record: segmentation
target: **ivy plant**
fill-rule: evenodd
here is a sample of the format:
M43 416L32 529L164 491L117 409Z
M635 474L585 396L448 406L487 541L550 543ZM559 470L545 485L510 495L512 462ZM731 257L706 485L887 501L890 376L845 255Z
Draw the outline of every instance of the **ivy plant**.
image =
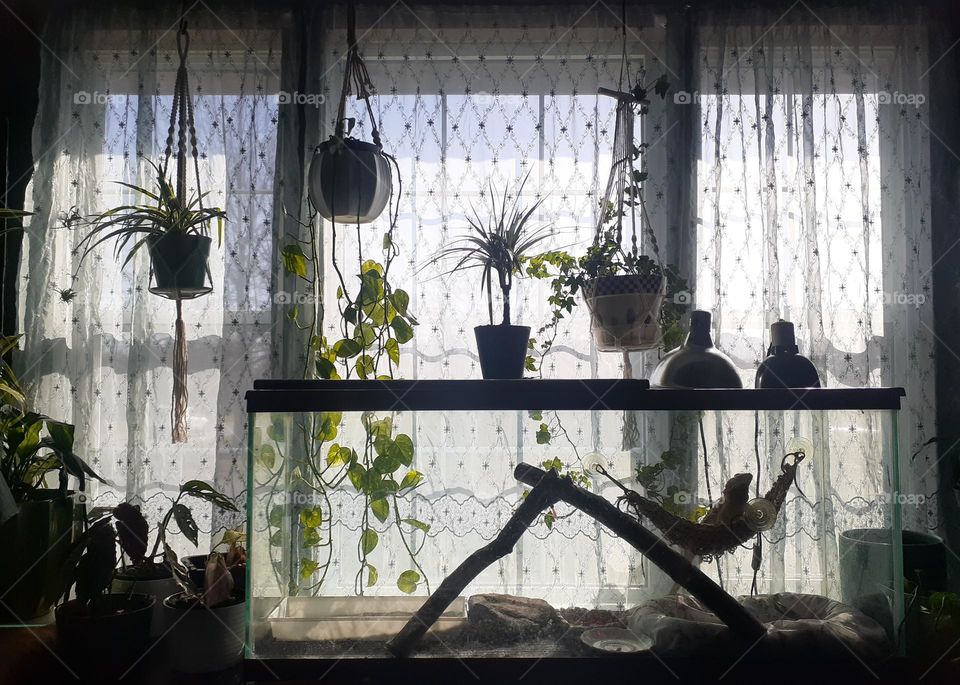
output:
M348 487L356 492L364 507L355 542L358 565L354 589L359 596L380 582L380 571L371 561L385 530L393 528L407 550L411 567L401 571L394 582L399 591L410 594L429 584L417 558L427 540L430 524L402 514L413 492L421 485L424 476L414 468L415 446L411 437L399 429L396 413L364 412L360 418L362 439L346 439L342 412L318 412L291 426L277 415L255 457L276 487L285 464L310 502L288 519L289 507L280 503L269 507L270 545L294 558L299 577L288 579L290 593L319 592L334 561L334 515L331 497L334 492ZM318 306L306 309L292 303L287 315L307 336L304 377L328 380L389 380L398 376L402 346L411 341L418 322L410 310L410 294L391 283L391 268L399 252L393 238L398 217L391 206L390 220L377 255L362 255L360 227L356 226L358 251L352 272L337 259L338 226L331 223L331 265L337 281L333 322L336 335L329 338L322 333L325 310L320 297ZM296 278L308 294L319 294L321 254L315 213L305 222L298 222L307 238L292 237L280 250L285 271ZM292 519L294 531L283 528ZM275 563L275 572L280 580L281 568Z

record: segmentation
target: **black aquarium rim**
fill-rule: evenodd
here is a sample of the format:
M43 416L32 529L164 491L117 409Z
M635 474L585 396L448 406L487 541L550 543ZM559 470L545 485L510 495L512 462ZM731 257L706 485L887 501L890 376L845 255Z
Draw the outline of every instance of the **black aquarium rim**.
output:
M672 410L766 411L773 410L899 410L905 393L903 388L713 389L675 389L651 388L646 380L620 379L428 380L263 380L254 381L254 389L246 393L247 413L335 411L408 411L587 410L594 411L611 410L663 411Z

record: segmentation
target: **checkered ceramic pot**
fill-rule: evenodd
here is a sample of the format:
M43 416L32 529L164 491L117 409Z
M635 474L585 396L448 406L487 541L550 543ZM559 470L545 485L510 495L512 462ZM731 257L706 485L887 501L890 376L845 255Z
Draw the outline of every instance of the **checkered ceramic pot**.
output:
M644 277L628 275L596 279L584 288L584 297L591 315L591 328L597 348L601 351L636 351L656 348L662 337L662 332L658 323L659 313L663 297L663 279L659 277Z

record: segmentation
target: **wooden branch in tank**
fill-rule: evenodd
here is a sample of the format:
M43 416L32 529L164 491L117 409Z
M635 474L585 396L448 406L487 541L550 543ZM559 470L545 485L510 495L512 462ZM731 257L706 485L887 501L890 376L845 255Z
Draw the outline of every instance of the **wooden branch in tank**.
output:
M387 644L388 651L399 657L407 657L417 642L444 611L482 571L494 562L510 553L524 532L532 525L539 513L561 500L591 516L634 547L716 614L735 633L747 640L758 640L767 630L732 597L663 540L606 500L575 485L568 477L560 478L554 469L548 472L522 462L515 469L515 478L533 488L494 540L472 554L452 572L399 632Z
M446 609L480 573L496 561L511 553L520 538L532 525L541 512L557 502L557 488L563 483L555 471L550 471L529 493L494 540L473 553L450 574L443 581L408 622L385 646L394 656L407 657L417 643Z

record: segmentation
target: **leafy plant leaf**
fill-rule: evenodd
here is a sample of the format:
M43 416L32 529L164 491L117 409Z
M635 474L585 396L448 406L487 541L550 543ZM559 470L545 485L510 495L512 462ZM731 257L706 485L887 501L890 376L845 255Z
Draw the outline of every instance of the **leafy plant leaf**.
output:
M406 316L410 298L408 293L401 289L397 289L390 295L390 300L394 307L400 315Z
M389 505L386 499L380 499L371 500L370 508L375 517L381 522L385 522L389 515Z
M377 583L378 579L378 572L376 567L370 564L367 564L368 575L366 585L367 587L371 587Z
M305 279L308 277L307 268L307 259L301 247L297 244L290 244L283 247L281 251L281 256L285 271Z
M194 545L198 545L198 526L194 518L190 509L185 505L181 503L176 503L173 507L173 516L182 534Z
M208 483L198 480L191 480L181 485L180 491L186 494L211 503L215 506L223 510L236 512L237 508L231 500L221 493Z
M376 531L368 528L361 533L360 544L361 551L364 556L369 555L377 546L379 541L379 537Z
M393 328L395 337L399 344L404 344L413 338L414 334L413 330L404 318L398 316L394 318L390 325Z
M320 565L315 561L311 559L300 559L300 576L302 580L307 580L316 572Z
M405 518L401 521L407 524L424 532L425 533L429 532L431 526L428 524L419 520L412 518Z
M268 469L274 469L276 458L276 453L272 445L268 444L263 444L257 452L256 458L256 462Z
M149 525L139 508L126 502L121 502L113 509L113 516L116 522L117 535L123 552L135 563L144 560L148 543Z
M401 573L397 581L397 587L403 592L407 594L411 594L415 592L421 579L420 575L417 571L411 570L407 570Z
M411 470L405 475L400 484L400 489L413 488L420 484L423 478L422 474L415 470Z
M386 340L384 347L390 360L395 364L400 364L400 355L399 344L396 339L391 337Z
M319 507L313 507L301 510L299 517L300 523L304 526L310 528L315 528L320 526L322 522L322 513Z
M537 444L546 444L550 443L551 435L547 426L545 423L541 423L538 430L536 434L536 440Z

